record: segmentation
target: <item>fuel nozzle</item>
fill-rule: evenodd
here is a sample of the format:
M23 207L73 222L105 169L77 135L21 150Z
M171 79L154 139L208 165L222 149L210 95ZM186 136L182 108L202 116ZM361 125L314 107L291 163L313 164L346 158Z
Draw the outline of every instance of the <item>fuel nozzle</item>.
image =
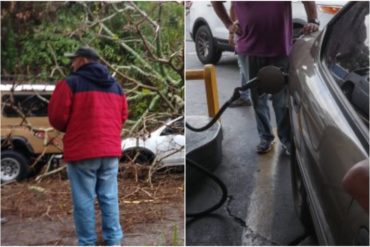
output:
M239 87L238 86L238 91L244 91L251 88L256 88L258 92L262 94L263 93L274 94L278 92L283 89L288 80L288 74L284 72L281 68L274 66L267 66L260 69L257 76L248 81L245 86Z

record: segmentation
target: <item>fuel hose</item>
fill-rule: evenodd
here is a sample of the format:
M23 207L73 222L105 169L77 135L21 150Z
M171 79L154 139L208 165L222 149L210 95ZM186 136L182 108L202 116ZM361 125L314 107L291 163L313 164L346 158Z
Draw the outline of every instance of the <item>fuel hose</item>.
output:
M223 181L211 172L206 169L201 165L192 159L186 158L186 164L188 164L199 171L204 174L215 182L219 187L222 193L222 195L219 201L213 205L206 209L195 213L186 213L187 217L199 218L204 216L216 210L222 206L225 202L227 200L228 196L227 188ZM232 102L240 98L240 92L248 89L252 86L256 80L258 79L254 78L245 85L244 86L235 88L233 94L230 99L226 102L212 119L209 123L202 127L198 128L192 126L186 122L186 127L191 130L195 132L200 132L204 131L208 129L219 119L226 109L230 106Z
M194 160L187 158L186 163L195 168L207 176L215 182L220 188L222 192L222 195L220 199L217 203L210 207L206 209L199 212L193 213L188 213L187 211L186 216L188 217L192 217L197 218L202 217L216 210L222 206L227 199L228 195L227 188L225 184L216 176L212 173L196 162Z

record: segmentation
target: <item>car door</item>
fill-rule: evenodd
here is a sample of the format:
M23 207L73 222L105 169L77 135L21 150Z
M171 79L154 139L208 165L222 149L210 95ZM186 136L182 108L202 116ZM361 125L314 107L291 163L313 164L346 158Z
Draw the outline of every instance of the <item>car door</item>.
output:
M333 23L328 27L326 37L324 38L322 52L321 56L323 72L327 75L327 82L348 124L352 129L354 135L345 135L349 140L345 143L341 143L341 139L336 139L336 145L343 147L336 151L345 153L346 158L341 158L336 166L338 179L343 179L343 169L345 173L358 162L362 160L368 160L369 154L369 41L369 6L368 2L352 2L347 10L337 17ZM348 245L361 244L369 245L368 216L367 212L355 201L351 198L350 203L346 200L337 201L336 203L341 203L346 209L343 215L343 227L338 238L343 243ZM344 68L343 81L334 75L333 67L338 66ZM344 193L341 184L334 184L341 189L340 194ZM342 126L338 124L338 132ZM363 186L369 186L367 183Z
M311 212L320 243L327 244L353 244L353 236L354 232L349 229L348 221L359 221L359 219L348 219L349 209L352 202L351 198L343 189L341 183L346 172L356 163L368 157L368 122L364 121L368 116L363 117L356 109L335 78L335 65L340 65L347 74L356 70L359 62L368 67L368 37L367 30L369 3L351 3L329 23L327 28L315 39L307 37L297 42L292 59L291 73L295 74L291 88L290 100L293 128L303 176L308 195Z

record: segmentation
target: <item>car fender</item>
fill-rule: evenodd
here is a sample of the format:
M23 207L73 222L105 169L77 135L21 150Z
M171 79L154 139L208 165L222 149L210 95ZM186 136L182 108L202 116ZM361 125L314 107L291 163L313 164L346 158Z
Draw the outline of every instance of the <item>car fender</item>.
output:
M190 15L191 36L192 36L193 40L197 29L202 25L207 25L211 31L212 37L214 38L226 40L228 39L228 32L226 28L220 19L216 14L210 2L211 1L200 1L198 2L194 2L191 8ZM228 12L230 8L230 2L225 2L224 4L225 8ZM207 14L207 18L203 18L205 10Z
M32 156L34 153L34 151L30 143L25 138L18 136L12 136L10 139L11 144L10 142L8 145L3 145L3 141L4 143L6 140L6 138L2 137L1 139L2 147L1 145L1 150L12 149L17 150L23 153L28 156Z
M191 30L191 36L194 42L195 40L195 36L197 31L200 26L205 25L209 27L209 26L207 22L204 18L201 17L196 19L193 26ZM211 28L209 28L212 35L213 37L213 34Z
M126 138L128 139L124 139L121 143L121 148L123 152L124 152L130 149L134 149L139 148L148 150L153 153L155 153L155 149L154 149L153 145L149 139L148 138L145 142L143 139L139 138Z

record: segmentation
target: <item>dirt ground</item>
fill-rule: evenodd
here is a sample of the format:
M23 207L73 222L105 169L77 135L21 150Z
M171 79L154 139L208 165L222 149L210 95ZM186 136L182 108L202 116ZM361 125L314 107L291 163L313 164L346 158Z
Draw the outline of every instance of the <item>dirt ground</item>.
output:
M1 187L1 217L6 220L1 226L1 245L77 245L74 229L69 183L64 172L47 177L40 181L36 182L32 179L19 183L8 184ZM143 175L139 178L125 171L120 171L119 180L119 190L120 218L124 233L123 245L184 245L184 179L183 172L168 171L164 173L153 175L151 184L146 181L147 175ZM100 222L100 210L96 203L96 214L98 238L98 245L102 245Z

